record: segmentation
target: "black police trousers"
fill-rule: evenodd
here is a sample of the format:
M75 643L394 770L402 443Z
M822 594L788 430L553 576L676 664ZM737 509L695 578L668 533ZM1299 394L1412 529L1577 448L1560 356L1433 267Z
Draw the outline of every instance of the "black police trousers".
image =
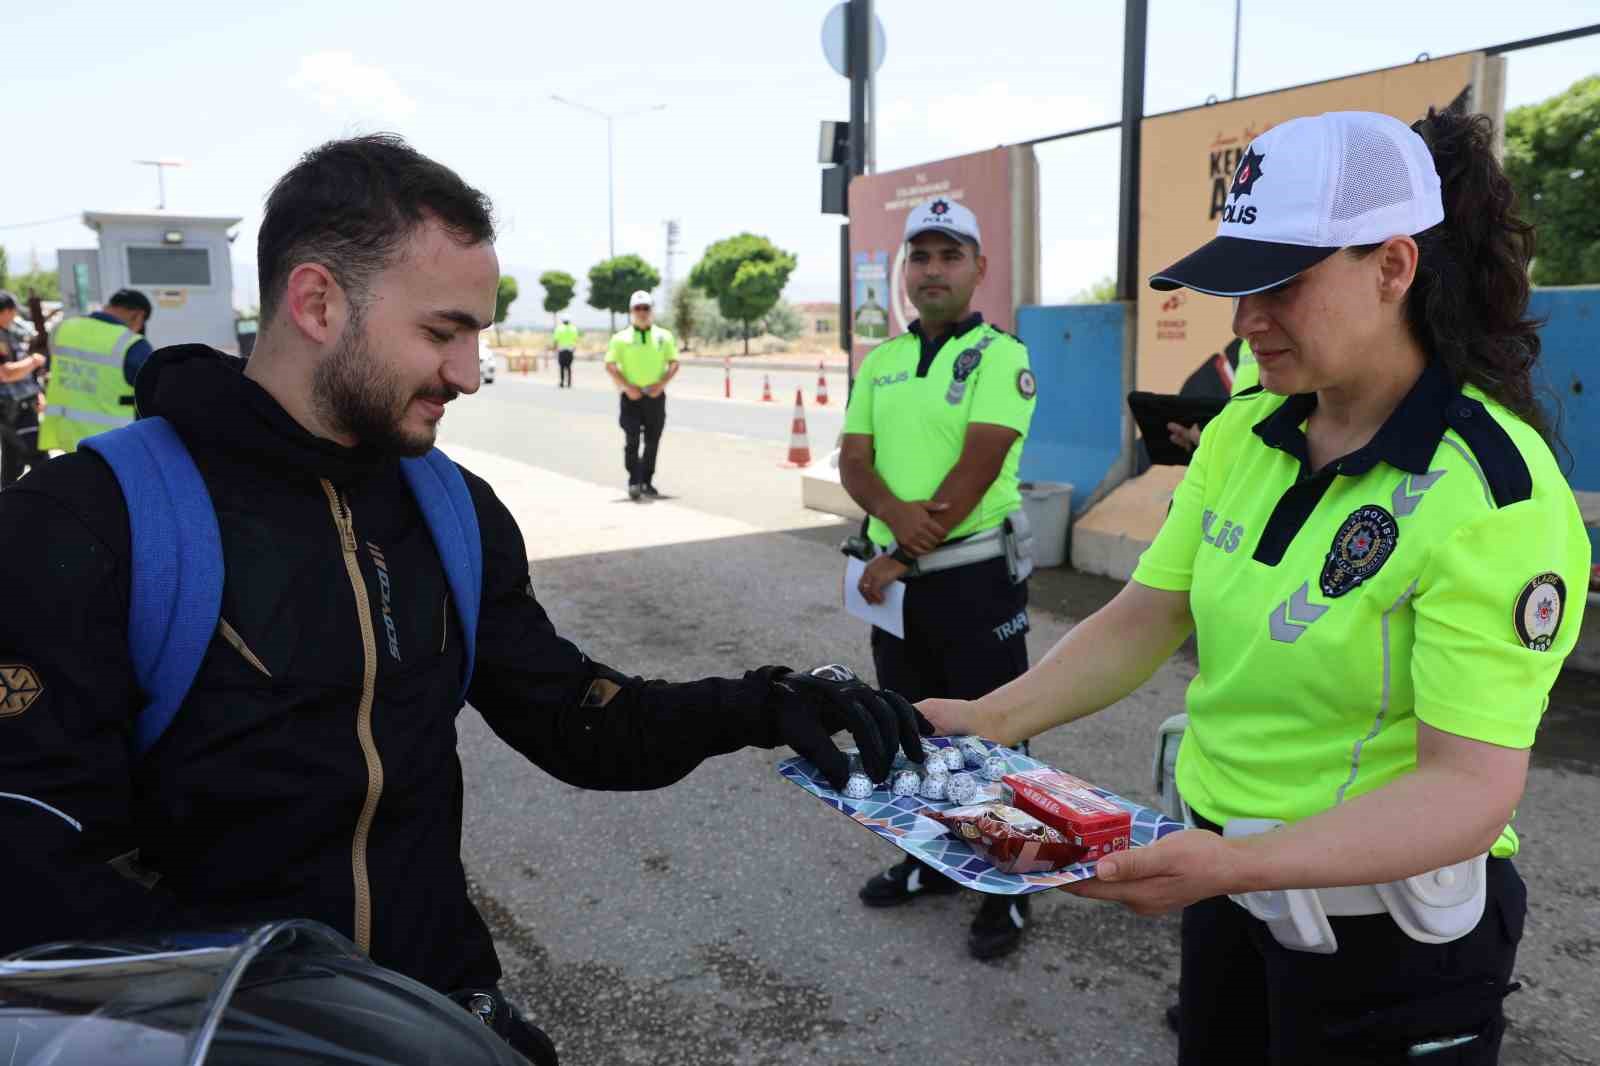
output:
M878 684L914 701L935 697L970 699L979 697L1025 673L1029 664L1026 644L1028 592L1026 583L1012 584L1004 558L997 558L905 580L905 640L874 627L870 637Z
M44 462L49 457L37 448L39 425L35 396L19 400L11 397L0 397L0 488L5 488L18 480L25 471Z
M624 460L630 484L649 484L653 482L660 437L664 427L666 415L666 397L664 393L655 397L644 395L638 400L630 400L625 393L621 397L619 423L625 434Z
M1433 946L1409 938L1387 914L1329 919L1339 945L1332 956L1296 951L1280 946L1263 923L1224 896L1186 907L1182 919L1180 1065L1281 1066L1491 1066L1496 1063L1505 1024L1501 1000L1515 988L1510 982L1526 909L1526 889L1511 861L1491 858L1487 865L1487 897L1484 915L1475 930L1459 940Z
M570 386L572 381L572 369L574 361L574 350L559 350L557 356L559 373L558 386L563 387Z

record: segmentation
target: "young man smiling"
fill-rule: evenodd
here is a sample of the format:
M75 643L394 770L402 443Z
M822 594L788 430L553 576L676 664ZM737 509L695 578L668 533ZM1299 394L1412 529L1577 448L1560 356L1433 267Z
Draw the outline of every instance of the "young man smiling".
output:
M263 330L247 368L202 345L163 349L137 379L138 413L164 420L103 435L142 443L141 431L170 429L198 472L220 541L219 611L206 624L204 657L164 733L148 745L146 705L172 689L136 670L129 611L145 602L137 522L162 506L169 471L131 488L97 443L45 465L0 496L0 542L38 547L0 564L0 586L31 610L0 614L0 837L8 846L0 955L39 942L303 917L326 922L381 963L459 998L539 1064L555 1061L547 1040L494 1004L500 968L488 929L468 898L460 853L463 781L454 721L466 698L501 738L550 774L582 788L632 790L668 786L709 757L748 746L794 745L842 788L848 765L829 737L845 728L885 774L895 745L920 755L914 711L838 672L820 677L767 666L732 679L650 684L593 661L558 634L534 596L522 534L488 484L430 451L447 403L478 388L478 333L492 321L499 272L488 200L451 171L385 134L319 146L278 182L268 199L258 245ZM405 457L425 457L431 471L458 494L430 498ZM179 558L177 591L204 580L193 559ZM475 516L450 528L437 523L440 502ZM124 877L132 852L148 876Z

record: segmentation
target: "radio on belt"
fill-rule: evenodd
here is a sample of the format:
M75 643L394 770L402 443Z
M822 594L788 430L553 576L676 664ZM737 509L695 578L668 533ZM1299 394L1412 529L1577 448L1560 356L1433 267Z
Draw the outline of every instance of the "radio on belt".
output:
M1073 862L1091 862L1117 851L1129 849L1131 838L1131 814L1116 804L1095 793L1089 784L1074 776L1052 769L1036 769L1007 774L1002 780L1012 793L1012 805L1058 831L1081 852Z

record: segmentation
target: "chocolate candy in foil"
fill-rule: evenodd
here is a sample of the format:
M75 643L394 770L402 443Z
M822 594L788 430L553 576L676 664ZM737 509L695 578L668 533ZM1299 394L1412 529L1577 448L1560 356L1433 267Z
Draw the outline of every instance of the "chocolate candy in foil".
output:
M891 791L896 797L913 796L917 795L921 787L921 778L915 770L909 769L902 769L895 772L891 781Z
M936 774L924 774L921 780L920 794L923 798L933 800L942 800L946 797L947 784L951 776L945 772Z
M949 802L958 805L965 805L973 802L981 787L977 779L970 773L960 772L951 775L945 787L946 797Z
M865 773L850 773L843 793L852 799L862 800L871 796L874 791L873 784Z
M1009 772L1009 765L1005 757L997 753L987 755L982 765L980 773L987 781L998 782Z
M977 738L969 736L961 738L957 743L957 748L962 755L965 767L969 769L980 769L989 755L989 747Z
M953 773L965 769L964 757L957 747L951 746L940 748L940 754L945 768Z

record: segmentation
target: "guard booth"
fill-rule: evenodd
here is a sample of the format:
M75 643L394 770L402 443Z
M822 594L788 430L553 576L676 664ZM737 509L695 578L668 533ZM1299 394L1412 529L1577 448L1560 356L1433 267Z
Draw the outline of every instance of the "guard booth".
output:
M242 220L237 217L193 216L159 212L141 214L89 212L83 214L83 223L99 235L98 248L58 250L60 285L67 315L85 314L102 306L110 295L123 288L137 289L149 297L154 310L146 335L155 348L181 343L203 343L236 355L239 347L235 326L229 231Z

